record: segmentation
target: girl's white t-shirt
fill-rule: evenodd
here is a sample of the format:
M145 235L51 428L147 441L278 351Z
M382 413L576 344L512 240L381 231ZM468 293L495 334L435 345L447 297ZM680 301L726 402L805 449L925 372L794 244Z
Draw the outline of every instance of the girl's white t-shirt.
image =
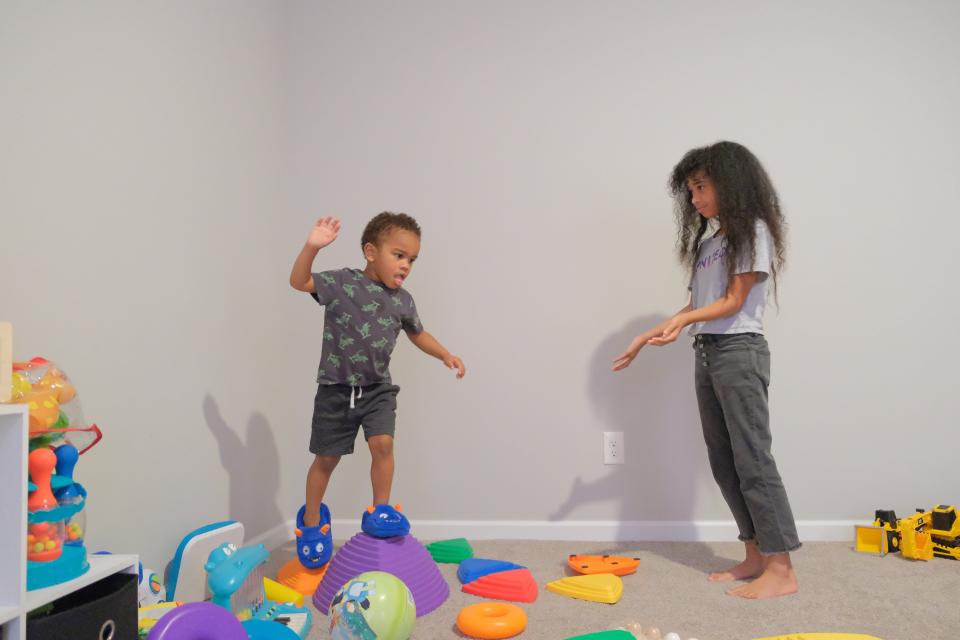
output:
M714 320L691 324L689 331L690 335L709 334L764 333L763 318L767 296L767 283L772 264L773 250L773 240L765 222L757 220L755 227L755 258L750 265L749 255L742 257L740 264L734 271L734 275L743 273L758 272L758 277L739 312L731 316ZM701 242L690 285L692 306L697 309L708 305L724 296L728 285L726 259L726 244L725 237L714 234Z

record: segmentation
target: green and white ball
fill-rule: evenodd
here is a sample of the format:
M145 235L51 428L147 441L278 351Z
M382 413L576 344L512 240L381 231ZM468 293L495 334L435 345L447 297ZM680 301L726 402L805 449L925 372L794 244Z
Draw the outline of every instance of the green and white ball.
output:
M399 578L387 572L373 571L363 573L348 581L335 595L330 606L330 632L333 640L408 640L416 618L416 607L410 590Z

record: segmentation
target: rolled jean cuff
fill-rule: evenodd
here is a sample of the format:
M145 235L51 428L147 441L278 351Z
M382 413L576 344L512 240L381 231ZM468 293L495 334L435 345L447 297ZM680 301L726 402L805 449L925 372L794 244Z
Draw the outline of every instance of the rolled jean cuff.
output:
M796 545L782 551L765 551L761 549L755 537L747 537L740 534L737 539L746 544L752 544L757 547L757 549L762 556L771 556L785 554L794 552L802 547L802 543L798 542Z
M798 542L798 543L790 548L784 550L774 551L767 551L760 549L759 545L757 547L761 555L765 557L786 554L796 551L802 547L802 543Z

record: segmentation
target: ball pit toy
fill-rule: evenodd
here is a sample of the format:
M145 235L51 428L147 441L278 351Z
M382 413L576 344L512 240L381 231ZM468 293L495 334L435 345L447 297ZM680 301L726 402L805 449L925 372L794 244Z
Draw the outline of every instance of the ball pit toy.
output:
M79 398L75 387L64 371L51 361L39 356L28 361L13 362L10 402L29 405L29 443L31 451L37 448L54 446L65 442L76 446L80 454L85 453L103 437L96 424L87 425L84 420Z

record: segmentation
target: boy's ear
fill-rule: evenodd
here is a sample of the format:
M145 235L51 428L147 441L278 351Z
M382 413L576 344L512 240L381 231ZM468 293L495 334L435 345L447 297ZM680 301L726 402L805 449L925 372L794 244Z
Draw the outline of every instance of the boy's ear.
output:
M363 247L363 251L365 258L368 262L373 260L376 256L376 246L372 243L367 242Z

